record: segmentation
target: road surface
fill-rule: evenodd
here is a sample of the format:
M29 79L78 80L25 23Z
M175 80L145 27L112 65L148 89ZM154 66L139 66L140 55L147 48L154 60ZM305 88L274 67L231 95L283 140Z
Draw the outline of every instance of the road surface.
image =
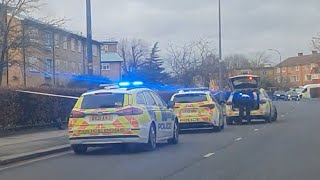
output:
M279 121L272 124L255 123L254 125L228 126L222 133L202 133L182 134L178 145L161 145L156 151L131 154L108 149L95 149L86 155L75 155L71 152L61 154L7 167L0 167L0 180L7 180L78 180L120 180L125 179L136 180L167 179L198 180L202 179L215 180L307 180L315 180L320 179L320 130L320 101L315 100L304 102L276 102L279 110Z

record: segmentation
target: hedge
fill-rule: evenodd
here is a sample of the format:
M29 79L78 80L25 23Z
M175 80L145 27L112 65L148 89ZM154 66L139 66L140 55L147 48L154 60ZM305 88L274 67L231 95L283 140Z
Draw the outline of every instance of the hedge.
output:
M70 99L57 97L53 97L40 95L23 93L15 91L15 89L6 89L0 88L0 105L1 109L0 114L0 130L13 129L23 127L38 126L56 123L58 118L65 122L68 117L70 112L76 101L75 99ZM80 96L86 90L82 89L64 89L52 88L48 89L44 88L33 88L29 89L22 89L24 90L40 92L73 96Z
M0 105L1 109L0 114L0 131L7 130L16 130L22 128L34 127L38 126L41 127L52 124L57 123L57 120L60 119L66 122L71 111L76 101L75 99L62 98L58 97L54 97L41 95L18 92L14 89L10 89L0 88ZM79 97L83 93L87 90L85 89L76 89L54 88L31 88L27 89L20 89L22 90L39 92L46 93L56 94ZM157 92L167 103L171 97L174 93L174 91L169 91L161 92Z

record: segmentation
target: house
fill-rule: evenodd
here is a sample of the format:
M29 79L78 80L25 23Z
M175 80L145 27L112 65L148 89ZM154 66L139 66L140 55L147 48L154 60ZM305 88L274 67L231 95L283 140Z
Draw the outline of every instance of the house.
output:
M312 51L312 54L305 55L302 53L298 53L298 56L288 58L281 63L276 66L276 71L277 81L282 84L286 84L290 87L301 86L303 86L307 84L311 84L318 83L320 78L320 73L318 70L320 66L320 54L316 51Z
M124 60L123 60L117 52L118 50L118 42L116 41L105 41L107 42L102 42L101 59L101 75L110 79L111 80L116 82L121 80L122 76L122 64Z
M74 33L67 30L49 25L34 19L18 16L15 20L14 26L19 29L12 37L22 37L26 43L22 48L11 50L9 50L9 53L14 55L9 64L9 67L3 75L4 84L8 86L24 86L28 87L53 86L58 86L65 87L73 76L87 73L88 69L86 50L86 38L80 34ZM93 43L93 67L94 75L100 75L101 43L94 40Z

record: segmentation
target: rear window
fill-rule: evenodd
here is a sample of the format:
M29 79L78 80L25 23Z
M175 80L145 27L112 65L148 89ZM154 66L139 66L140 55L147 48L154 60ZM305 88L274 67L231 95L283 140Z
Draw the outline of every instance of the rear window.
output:
M180 95L175 95L173 101L176 103L188 103L201 102L209 100L207 99L207 95L205 94L178 94Z
M241 89L254 88L258 88L259 82L258 83L258 78L246 77L243 77L239 78L235 78L231 80L233 88L236 89Z
M107 108L112 108L123 107L124 101L124 94L118 94L120 93L115 94L109 93L100 93L102 94L87 95L83 97L83 100L81 106L82 109L88 109Z

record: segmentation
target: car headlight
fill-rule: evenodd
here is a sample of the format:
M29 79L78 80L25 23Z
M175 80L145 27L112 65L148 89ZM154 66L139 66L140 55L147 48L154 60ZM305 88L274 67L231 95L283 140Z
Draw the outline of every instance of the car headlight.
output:
M278 96L280 96L280 94L275 95Z
M288 97L291 97L291 95L288 95Z

